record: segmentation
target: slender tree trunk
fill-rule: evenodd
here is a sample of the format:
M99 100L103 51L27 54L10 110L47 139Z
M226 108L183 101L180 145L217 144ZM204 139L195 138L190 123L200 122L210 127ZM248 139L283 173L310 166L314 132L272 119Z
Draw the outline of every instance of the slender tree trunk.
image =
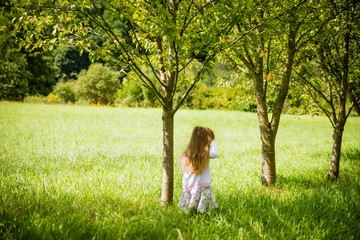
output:
M174 121L174 115L171 108L164 107L163 110L162 120L163 122L163 159L162 182L161 205L165 206L172 204L173 198L174 175L173 162L173 143Z
M266 186L270 186L276 182L276 171L275 150L275 137L274 139L271 129L270 132L266 130L266 132L261 132L262 140L262 174L261 176L262 184Z
M339 175L340 165L340 160L341 150L343 131L343 127L339 127L334 129L333 138L333 145L331 163L330 168L328 174L328 178L331 180L337 180L337 179Z
M285 66L285 70L283 74L281 88L273 107L273 112L272 119L269 123L266 105L266 101L262 86L263 82L262 75L262 71L259 72L260 74L256 76L256 80L254 82L254 87L256 95L258 113L259 125L261 134L262 146L262 185L269 186L276 182L276 168L275 147L275 143L277 132L279 126L281 114L286 97L288 93L289 86L293 64L296 50L295 38L296 36L296 31L290 28L288 44L288 51L287 60Z
M263 85L262 75L262 71L254 76L254 88L256 97L257 107L257 112L259 123L260 132L262 144L262 172L261 176L262 184L266 186L269 186L275 183L276 179L275 148L275 138L272 127L268 120L268 116L265 98L262 83Z
M349 62L350 32L350 24L347 24L347 30L344 36L344 41L343 60L342 58L343 65L341 77L340 81L340 91L338 91L339 97L339 105L338 120L333 122L335 123L333 138L333 145L332 158L330 168L328 173L328 177L332 180L336 180L338 178L340 166L340 159L342 139L345 124L347 119L346 106L348 87Z
M164 206L171 205L173 200L174 177L173 162L173 143L174 121L174 117L175 111L173 111L173 102L172 93L174 86L175 75L173 71L169 71L167 76L164 65L162 37L158 36L156 39L158 56L159 60L159 69L160 79L163 84L162 88L163 98L164 99L163 106L163 113L162 117L163 127L163 161L162 182L161 205ZM169 57L169 62L174 57L173 52L170 46L168 55Z
M347 71L344 71L344 77L342 80L346 80L346 82L342 82L342 88L339 92L339 100L340 98L339 109L338 118L336 118L336 113L333 113L334 127L333 140L333 144L331 161L330 168L327 175L330 180L337 180L338 176L339 176L341 151L342 139L343 133L347 118L346 108L346 104L347 96L346 98L347 82Z

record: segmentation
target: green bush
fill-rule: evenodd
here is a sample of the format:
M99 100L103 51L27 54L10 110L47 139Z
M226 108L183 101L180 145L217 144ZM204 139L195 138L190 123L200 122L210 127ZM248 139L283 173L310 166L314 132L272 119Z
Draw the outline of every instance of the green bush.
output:
M15 100L21 100L28 92L28 81L31 75L27 68L26 56L15 49L7 49L4 43L0 40L0 48L3 48L0 51L0 64L1 68L0 77L0 99Z
M152 91L141 85L139 83L132 79L124 79L124 81L117 93L117 95L116 102L122 105L124 105L130 107L159 107L160 105Z
M192 91L184 102L184 107L194 109L220 109L237 110L255 112L256 110L256 105L254 97L250 95L245 94L244 90L239 86L230 87L222 86L214 87L210 87L200 82L197 83Z
M124 79L124 81L120 89L118 90L117 95L116 102L130 107L136 106L140 104L144 99L144 92L142 88L138 83L133 80Z
M107 104L105 105L113 104L116 98L116 94L120 86L120 82L118 78L116 73L112 71L108 68L99 63L91 64L87 71L83 70L78 76L77 84L79 97L88 101L93 104Z
M39 95L36 95L32 96L25 96L24 101L24 103L31 103L35 104L46 103L46 101L47 97Z
M61 98L64 103L69 103L67 102L75 103L77 100L76 88L77 82L74 80L70 80L65 82L63 81L58 82L54 88L54 89L53 93Z

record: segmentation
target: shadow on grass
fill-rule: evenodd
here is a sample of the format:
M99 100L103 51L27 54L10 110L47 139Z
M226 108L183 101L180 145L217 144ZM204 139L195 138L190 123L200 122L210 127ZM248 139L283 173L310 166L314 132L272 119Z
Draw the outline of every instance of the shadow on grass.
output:
M360 162L360 149L358 148L351 147L349 148L343 148L341 151L341 161L356 161ZM328 164L330 165L331 159L331 150L328 151L330 152L315 152L311 154L311 159L321 159L328 160Z
M218 196L221 200L218 204L222 207L212 216L215 218L224 219L236 229L242 233L241 238L250 239L264 238L277 239L360 239L360 222L355 219L360 219L360 205L358 199L360 199L360 185L344 183L340 184L314 180L301 177L297 178L293 177L279 177L279 181L282 181L281 185L269 188L262 188L246 194L243 192L236 192L231 195Z
M325 172L323 175L320 171L320 173L322 177L317 177L319 178L315 179L309 176L303 175L289 176L285 176L278 174L277 175L277 180L276 187L282 188L285 189L291 189L302 190L315 189L323 187L329 183L326 178Z
M209 235L217 236L217 233L225 239L237 238L242 239L261 239L265 238L274 239L360 239L360 222L356 219L360 219L360 184L358 180L354 181L350 181L345 178L337 182L328 181L325 176L322 178L315 178L310 175L287 176L277 175L277 184L273 187L262 187L258 185L246 190L241 188L228 193L218 193L214 190L220 208L208 214L203 216L201 220L195 221L196 226L202 225L202 220L209 221L219 222L214 231L208 231ZM196 230L194 227L190 232Z
M59 199L55 200L43 193L36 193L33 195L29 195L27 200L23 200L15 199L11 202L2 203L0 210L0 239L99 239L116 239L121 238L121 230L129 222L137 220L143 206L140 204L125 200L115 196L103 196L99 198L95 197L84 199L80 199L76 196L67 194L63 194Z
M355 185L323 182L304 177L289 177L279 176L278 180L282 183L272 188L256 187L245 190L238 189L228 193L221 194L214 190L220 208L205 214L188 215L182 212L176 207L178 203L174 202L174 206L164 209L156 204L147 206L122 199L116 196L104 196L97 198L79 200L71 196L64 195L62 199L54 202L45 199L37 201L36 196L29 196L31 200L18 206L12 205L10 209L3 209L0 213L0 239L132 239L235 239L261 239L265 238L276 239L359 239L360 215L360 185Z

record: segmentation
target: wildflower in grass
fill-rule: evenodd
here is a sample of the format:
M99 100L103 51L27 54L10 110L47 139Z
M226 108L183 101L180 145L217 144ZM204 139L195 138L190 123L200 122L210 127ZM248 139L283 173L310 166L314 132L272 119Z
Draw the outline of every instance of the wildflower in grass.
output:
M178 205L180 209L185 211L194 210L202 213L218 207L212 189L209 160L211 158L215 158L219 155L217 145L214 139L214 134L211 129L202 127L194 127L190 141L190 142L180 157L179 161L183 171L182 185L183 191Z

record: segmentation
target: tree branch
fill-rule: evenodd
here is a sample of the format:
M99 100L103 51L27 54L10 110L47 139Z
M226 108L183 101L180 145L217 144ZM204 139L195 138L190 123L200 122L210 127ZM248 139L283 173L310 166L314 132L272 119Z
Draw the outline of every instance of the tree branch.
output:
M187 27L200 12L204 9L211 4L212 4L217 1L219 0L211 0L211 1L204 5L200 8L198 8L198 11L190 18L188 23L185 24L186 18L184 21L182 29L180 33L184 34L183 33L184 31ZM190 9L189 7L189 9L188 12ZM181 34L180 36L182 36Z
M128 64L133 68L140 78L146 85L151 86L151 88L149 88L158 98L162 98L162 96L158 91L156 87L152 81L144 74L135 62L121 42L116 35L111 29L109 25L102 15L101 12L96 5L96 1L95 3L94 0L90 0L96 10L99 14L105 26L101 24L97 25L102 28L103 28L106 33L110 36L114 36L113 37L121 47L129 59ZM122 51L119 50L121 49L118 49L121 55L123 55ZM144 80L145 78L147 81L146 83ZM115 43L115 47L117 48L117 46Z
M155 77L162 86L165 87L165 86L160 79L157 74L155 70L153 65L149 59L147 55L147 53L146 49L144 49L142 45L139 41L136 36L137 35L134 29L132 22L129 20L130 21L130 25L133 33L135 37L136 41L140 47L140 48L144 53L146 60L148 63L148 64L152 71Z
M305 76L304 76L294 68L295 69L293 69L295 73L303 79L303 81L305 81L307 85L308 85L318 93L330 106L331 104L331 103L329 99L323 94L323 92L316 87L311 82L307 80Z
M250 76L249 72L244 69L245 68L239 67L241 66L237 63L236 62L228 53L225 53L225 55L227 58L228 59L229 59L232 64L233 65L246 75L249 76Z
M191 10L191 8L193 4L194 0L191 0L191 1L187 10L183 24L181 28L181 30L179 35L181 36L179 37L182 37L187 25L186 22L189 14Z
M185 92L175 107L173 111L174 115L179 108L182 104L185 99L188 95L198 80L199 76L200 77L208 62L216 56L214 55L209 57L205 60L205 61L201 68L195 77L193 81L186 91Z
M323 111L330 121L330 122L333 127L334 129L335 127L335 126L334 122L331 117L329 112L324 108L316 98L311 91L307 88L307 90L311 97L322 111Z
M353 102L348 111L348 112L345 117L345 121L346 121L350 114L352 110L355 105L355 102Z

